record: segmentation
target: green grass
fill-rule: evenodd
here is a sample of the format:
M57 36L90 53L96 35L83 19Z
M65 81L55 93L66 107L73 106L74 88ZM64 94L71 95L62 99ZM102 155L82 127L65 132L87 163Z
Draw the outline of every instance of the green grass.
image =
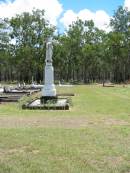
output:
M29 110L21 110L20 103L14 104L0 104L0 121L3 120L10 119L6 122L5 120L5 126L0 128L0 173L130 173L130 87L117 86L112 88L93 85L82 85L69 88L58 88L59 92L74 92L76 96L72 97L73 105L69 111L45 111L37 110L33 111ZM9 124L11 119L13 120L19 119L30 120L37 117L44 118L49 118L49 120L65 121L65 123L70 123L69 120L79 120L77 127L74 124L57 126L56 121L53 125L44 127L32 125L15 127ZM85 125L82 120L87 120ZM84 127L79 125L83 123ZM6 123L8 124L6 128Z

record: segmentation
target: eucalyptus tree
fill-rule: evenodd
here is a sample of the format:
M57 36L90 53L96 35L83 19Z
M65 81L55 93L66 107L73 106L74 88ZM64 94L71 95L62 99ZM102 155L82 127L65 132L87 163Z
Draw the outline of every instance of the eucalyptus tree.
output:
M84 60L84 82L100 81L101 80L105 77L102 77L105 75L102 75L106 72L107 66L105 63L106 59L105 60L105 55L106 47L104 41L105 41L106 33L102 30L100 30L96 27L95 26L93 21L92 20L90 21L85 21L84 29L85 27L84 36L84 44L82 48Z
M113 18L111 19L111 23L110 23L113 30L110 34L110 48L112 51L114 70L115 81L116 80L118 82L124 81L130 77L130 69L129 71L130 65L130 13L127 9L120 6L114 14Z
M70 25L67 33L66 48L69 51L67 55L67 59L68 65L67 63L68 69L68 78L73 80L74 81L78 81L80 80L81 70L82 72L81 67L81 66L83 58L82 53L82 47L84 43L83 37L84 35L84 22L82 20L78 19L76 19L78 20L74 22Z
M71 23L73 24L69 26L69 28L64 35L59 35L57 39L58 39L59 44L55 47L54 51L55 59L57 58L57 63L60 76L66 80L68 81L72 80L75 81L90 82L98 79L101 73L105 66L105 60L104 55L102 49L104 50L105 50L105 48L103 49L103 37L105 36L105 32L102 31L96 28L93 21L83 21L79 19L76 20L78 21Z
M8 80L9 76L9 56L10 58L9 53L9 24L7 19L0 19L0 80Z
M45 55L45 41L47 36L52 34L55 28L51 26L50 26L49 22L45 19L44 12L44 10L33 10L32 13L25 12L21 15L17 15L10 20L10 25L12 28L11 39L14 40L15 44L15 58L18 77L19 81L23 80L27 81L31 80L32 76L34 76L35 80L39 81L42 80L43 76L43 66Z
M69 39L64 33L63 35L59 35L55 36L55 40L57 40L57 42L58 43L54 44L53 55L55 71L55 76L56 80L58 80L63 81L63 80L67 81L69 80L69 76L68 71L69 73L69 67L68 69L70 59L68 58L70 58L69 54L70 56L69 43Z

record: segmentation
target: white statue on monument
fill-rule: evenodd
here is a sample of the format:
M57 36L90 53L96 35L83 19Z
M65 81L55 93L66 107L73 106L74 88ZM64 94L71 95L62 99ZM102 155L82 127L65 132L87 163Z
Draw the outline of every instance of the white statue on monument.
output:
M42 96L45 97L55 97L56 95L56 91L54 83L54 70L52 64L53 47L52 42L52 37L48 37L47 39L46 46L46 52L45 67L45 78L44 87L42 92Z

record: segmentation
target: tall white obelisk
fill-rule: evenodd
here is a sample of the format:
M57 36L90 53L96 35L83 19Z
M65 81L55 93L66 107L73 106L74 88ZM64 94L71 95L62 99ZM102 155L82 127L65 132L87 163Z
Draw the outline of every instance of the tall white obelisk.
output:
M54 69L52 63L53 46L52 43L52 37L48 37L47 39L46 46L46 52L45 67L45 79L44 86L42 92L42 96L45 97L55 97L56 95L56 91L54 83Z

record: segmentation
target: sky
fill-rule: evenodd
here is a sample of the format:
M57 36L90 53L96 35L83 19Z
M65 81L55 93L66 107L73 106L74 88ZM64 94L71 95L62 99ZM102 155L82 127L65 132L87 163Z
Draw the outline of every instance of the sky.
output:
M110 19L119 6L127 7L130 11L130 0L0 0L0 18L6 17L11 18L11 17L17 15L15 14L20 14L25 11L31 12L33 8L40 9L44 9L45 11L45 18L49 20L51 24L57 26L58 30L62 32L67 29L70 24L78 18L82 19L83 20L93 20L95 24L95 26L106 31L107 32L109 32L110 28L108 27Z
M86 8L87 9L94 11L101 10L105 10L107 13L112 14L115 9L118 9L116 8L120 5L123 5L124 4L124 0L60 0L61 4L62 3L65 10L72 9L77 12L81 10Z

